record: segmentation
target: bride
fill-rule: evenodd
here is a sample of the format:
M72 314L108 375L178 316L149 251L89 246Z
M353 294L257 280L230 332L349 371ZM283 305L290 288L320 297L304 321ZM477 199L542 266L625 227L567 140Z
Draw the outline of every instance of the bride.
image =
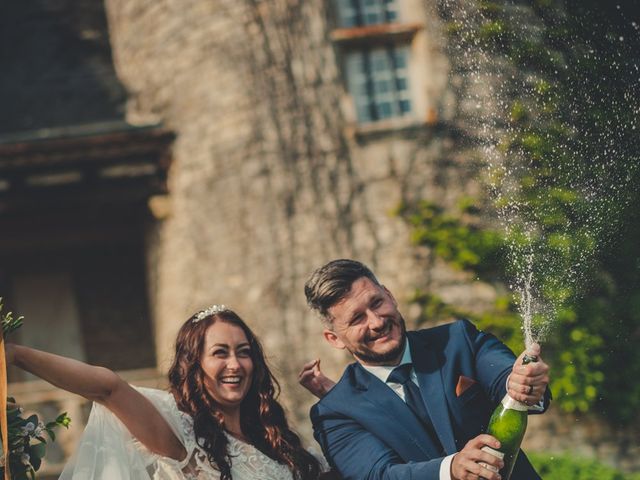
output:
M60 479L73 480L200 480L204 479L237 480L299 480L316 479L321 476L319 461L303 448L299 437L289 428L283 409L276 399L280 387L266 364L262 348L256 336L236 313L222 305L215 305L194 315L183 324L177 336L174 360L169 372L169 391L132 387L111 370L18 345L7 345L7 363L15 365L61 388L83 396L95 403L73 463L66 466Z

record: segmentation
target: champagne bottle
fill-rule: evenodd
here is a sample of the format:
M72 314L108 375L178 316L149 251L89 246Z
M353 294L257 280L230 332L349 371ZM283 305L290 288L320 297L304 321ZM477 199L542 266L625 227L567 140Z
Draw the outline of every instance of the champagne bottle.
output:
M499 471L502 480L509 480L520 449L520 445L527 427L528 413L528 406L514 399L507 393L495 410L490 418L487 433L500 441L501 446L499 452L487 446L482 449L503 459L504 463L504 467ZM526 364L537 361L537 357L525 354L523 358L523 364Z

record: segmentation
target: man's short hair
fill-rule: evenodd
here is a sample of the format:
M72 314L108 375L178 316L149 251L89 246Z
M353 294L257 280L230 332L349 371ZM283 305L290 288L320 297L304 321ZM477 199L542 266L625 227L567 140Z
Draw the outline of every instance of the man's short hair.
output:
M314 271L305 284L305 293L308 305L319 313L324 321L331 323L332 318L329 313L329 309L343 299L350 291L353 283L357 280L364 277L369 278L375 285L381 285L371 270L360 262L348 259L337 259L328 263Z

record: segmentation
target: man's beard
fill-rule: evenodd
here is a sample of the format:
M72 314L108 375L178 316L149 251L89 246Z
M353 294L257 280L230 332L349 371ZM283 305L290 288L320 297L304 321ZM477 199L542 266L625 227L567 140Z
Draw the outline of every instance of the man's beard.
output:
M398 359L402 353L405 345L405 339L406 331L404 319L400 315L398 321L401 331L401 337L398 343L398 345L387 352L383 353L377 353L369 350L349 351L360 361L369 365L383 365L391 363Z

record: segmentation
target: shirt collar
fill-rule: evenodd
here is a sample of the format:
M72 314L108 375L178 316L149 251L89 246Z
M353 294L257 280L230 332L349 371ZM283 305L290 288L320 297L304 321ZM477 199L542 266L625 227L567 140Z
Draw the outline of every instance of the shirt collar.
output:
M388 378L395 367L396 368L398 366L412 363L412 359L409 346L408 338L405 335L405 342L403 355L398 365L394 365L372 366L361 364L362 367L370 373L381 380L384 383L386 383Z

